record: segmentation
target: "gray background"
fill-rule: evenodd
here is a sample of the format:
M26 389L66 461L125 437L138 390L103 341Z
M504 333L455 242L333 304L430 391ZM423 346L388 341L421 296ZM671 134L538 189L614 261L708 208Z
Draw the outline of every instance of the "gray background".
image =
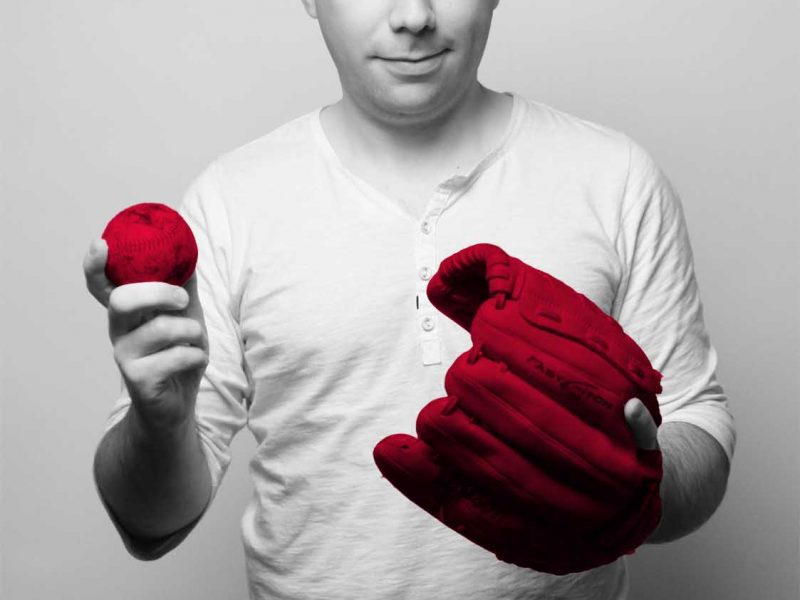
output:
M238 520L251 491L246 464L255 443L246 431L235 440L233 465L211 511L183 545L157 563L141 563L127 556L96 496L91 479L92 455L119 385L103 310L85 290L80 262L89 243L120 208L151 200L176 205L189 183L210 160L339 95L338 79L316 26L296 0L28 1L3 3L0 16L2 152L2 408L2 599L245 599L246 589ZM496 90L511 90L627 133L647 148L668 173L683 197L709 331L721 358L719 373L738 423L739 440L727 499L705 528L671 545L642 547L631 560L633 599L789 599L798 597L797 427L798 359L798 118L797 1L582 0L560 1L502 0L481 72L481 81Z

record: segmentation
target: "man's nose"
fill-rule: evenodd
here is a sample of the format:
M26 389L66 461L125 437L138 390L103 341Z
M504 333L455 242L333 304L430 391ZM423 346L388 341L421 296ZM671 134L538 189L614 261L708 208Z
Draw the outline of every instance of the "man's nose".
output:
M435 28L436 23L435 12L432 5L432 0L395 0L392 4L390 19L390 25L394 31L405 30L414 33L418 33L426 28L431 29Z

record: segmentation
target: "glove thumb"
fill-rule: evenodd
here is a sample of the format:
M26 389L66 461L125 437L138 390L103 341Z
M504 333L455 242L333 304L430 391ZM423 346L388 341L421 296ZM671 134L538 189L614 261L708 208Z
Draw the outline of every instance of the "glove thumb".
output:
M486 243L480 243L464 248L443 260L437 272L431 279L426 289L427 295L432 305L469 332L475 314L484 301L498 294L502 294L498 301L502 303L514 288L514 271L510 257L500 247Z

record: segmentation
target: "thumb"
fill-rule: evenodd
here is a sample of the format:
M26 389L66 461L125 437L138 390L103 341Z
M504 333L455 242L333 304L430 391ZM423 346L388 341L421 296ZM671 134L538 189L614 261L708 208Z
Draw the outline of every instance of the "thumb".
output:
M188 316L203 318L203 311L198 289L197 271L195 270L183 286L181 286L188 296L188 303L185 311Z
M198 287L197 272L196 270L182 287L188 295L188 304L182 312L182 314L199 322L202 328L203 334L201 347L208 352L208 336L203 309L199 294Z
M637 398L633 398L626 403L624 407L625 418L634 436L636 446L641 449L648 450L659 449L657 434L657 425L643 403Z
M108 247L105 241L101 238L94 239L83 259L83 268L87 289L104 307L108 306L110 294L114 288L113 283L106 278L105 270L108 254Z

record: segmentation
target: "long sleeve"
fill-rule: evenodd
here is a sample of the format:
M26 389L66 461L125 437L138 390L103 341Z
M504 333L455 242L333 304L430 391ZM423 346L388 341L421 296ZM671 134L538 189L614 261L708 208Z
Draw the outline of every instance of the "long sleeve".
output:
M734 453L736 434L733 416L728 408L728 399L716 375L718 356L705 327L702 302L694 270L693 255L681 200L662 171L642 148L631 141L629 172L623 200L623 219L616 245L624 267L624 275L614 303L613 315L646 353L654 367L662 373L662 393L659 398L663 422L686 422L698 426L717 440L731 462Z
M193 230L198 246L197 280L198 290L208 334L209 362L199 388L195 411L198 432L211 476L212 490L206 510L212 502L230 462L230 445L234 435L247 423L247 408L253 393L249 370L244 360L242 345L237 322L231 309L230 279L229 274L230 238L226 211L222 200L214 162L190 185L178 210ZM123 529L100 494L101 500L129 552L138 558L148 560L160 557L181 543L201 519L202 515L180 530L160 540L146 541L134 539ZM104 435L127 415L131 400L123 381L120 393L105 424Z

